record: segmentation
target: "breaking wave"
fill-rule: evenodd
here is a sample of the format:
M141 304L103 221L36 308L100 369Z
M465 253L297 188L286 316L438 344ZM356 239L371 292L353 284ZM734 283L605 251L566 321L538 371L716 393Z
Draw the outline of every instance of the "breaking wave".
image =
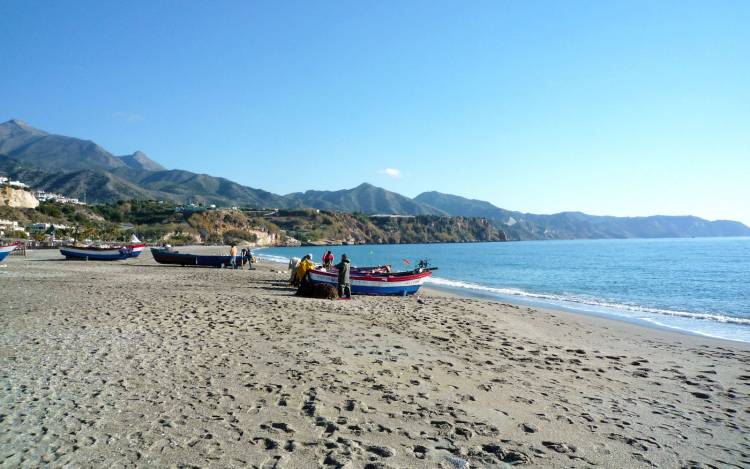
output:
M262 249L256 249L252 252L260 259L269 262L281 263L286 264L290 261L290 257L281 256L277 255L269 254L265 254Z
M657 315L709 321L720 323L750 326L750 319L727 316L720 314L687 312L615 303L580 297L538 293L527 292L519 289L491 287L462 281L458 281L436 277L427 278L426 284L457 290L466 290L493 295L508 297L518 297L561 306L566 306L576 309L582 309L586 306L594 308L642 314L649 313ZM646 318L638 318L644 320Z

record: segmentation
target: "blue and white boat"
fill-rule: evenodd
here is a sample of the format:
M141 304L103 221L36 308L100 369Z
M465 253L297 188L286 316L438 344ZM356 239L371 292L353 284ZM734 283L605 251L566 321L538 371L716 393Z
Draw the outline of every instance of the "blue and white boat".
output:
M1 262L15 250L17 246L17 244L11 244L13 245L0 246L0 262Z
M122 260L130 258L138 257L145 248L145 244L141 243L131 244L119 246L105 246L107 247L91 246L80 247L72 246L64 246L60 248L60 252L68 259L99 260Z

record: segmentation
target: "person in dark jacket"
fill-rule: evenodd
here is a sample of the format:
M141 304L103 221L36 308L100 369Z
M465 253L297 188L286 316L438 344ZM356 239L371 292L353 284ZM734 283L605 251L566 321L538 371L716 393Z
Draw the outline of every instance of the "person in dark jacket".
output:
M351 299L351 291L350 268L350 264L347 256L345 254L341 256L341 262L336 265L338 272L338 292L340 298L344 298Z

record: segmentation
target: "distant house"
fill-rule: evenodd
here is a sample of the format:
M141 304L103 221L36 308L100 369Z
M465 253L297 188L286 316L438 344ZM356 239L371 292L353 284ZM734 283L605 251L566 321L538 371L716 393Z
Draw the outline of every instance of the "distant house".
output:
M184 213L187 215L194 213L203 212L207 210L205 207L194 204L190 204L181 206L175 206L175 212L180 213Z
M70 198L62 196L62 197L57 198L55 201L59 203L70 204L82 205L84 204L78 200L80 199L74 198Z
M45 190L37 190L35 193L35 197L41 202L51 201L55 201L57 199L63 197L59 194L54 193L43 191Z
M66 204L67 203L81 205L86 205L80 201L76 198L69 198L57 193L47 192L43 190L37 190L35 193L35 197L41 202L49 201Z
M27 230L32 233L45 232L52 228L56 230L68 230L73 227L62 224L39 223L35 223L27 226Z
M4 219L0 219L0 237L15 237L16 234L25 232L24 228L19 226L17 221L6 220Z
M31 232L43 232L47 230L51 227L51 224L47 223L43 223L39 222L40 223L34 223L27 226L27 229Z
M382 218L401 219L411 219L416 217L412 215L387 214L374 214L369 216L371 217L369 218Z

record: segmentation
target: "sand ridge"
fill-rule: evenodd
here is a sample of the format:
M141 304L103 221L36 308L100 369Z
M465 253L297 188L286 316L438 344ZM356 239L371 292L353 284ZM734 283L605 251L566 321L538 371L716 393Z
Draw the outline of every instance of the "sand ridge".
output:
M483 300L426 295L423 305L410 298L357 297L350 302L296 298L285 284L286 273L264 265L255 272L158 266L148 257L116 263L58 261L52 252L36 252L28 260L12 258L0 279L4 297L0 317L0 464L8 467L37 465L224 467L498 467L507 464L534 467L747 467L750 463L749 421L750 353L746 345L666 333L613 322Z

